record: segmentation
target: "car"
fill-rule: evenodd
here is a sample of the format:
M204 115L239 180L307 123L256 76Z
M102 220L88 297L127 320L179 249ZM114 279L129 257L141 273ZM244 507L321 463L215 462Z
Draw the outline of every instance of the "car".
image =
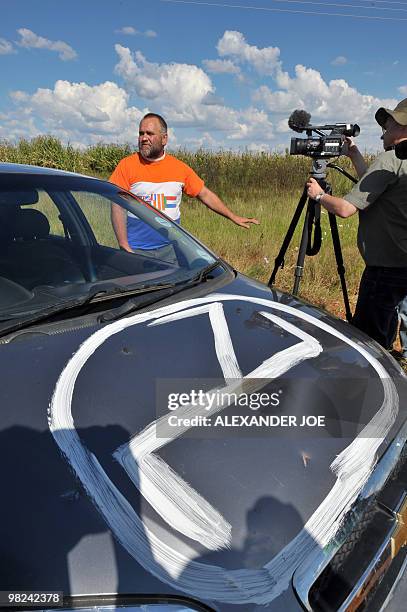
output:
M45 609L127 609L153 612L199 610L217 611L376 610L391 606L399 596L406 564L407 518L406 374L385 350L354 327L307 302L242 275L152 205L106 181L57 170L0 163L0 324L2 469L0 606ZM166 248L129 251L119 248L111 213L113 205L156 237Z

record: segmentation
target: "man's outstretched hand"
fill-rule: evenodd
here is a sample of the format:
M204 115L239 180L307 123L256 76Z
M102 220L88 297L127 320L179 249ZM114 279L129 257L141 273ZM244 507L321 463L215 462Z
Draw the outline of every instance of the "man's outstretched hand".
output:
M224 217L230 220L241 227L249 229L251 224L259 225L259 221L254 218L250 218L242 217L233 213L219 197L205 186L202 189L196 197L211 210Z
M243 228L248 229L250 228L251 224L258 225L259 225L259 221L257 219L253 218L247 218L238 216L234 216L232 219L233 222Z

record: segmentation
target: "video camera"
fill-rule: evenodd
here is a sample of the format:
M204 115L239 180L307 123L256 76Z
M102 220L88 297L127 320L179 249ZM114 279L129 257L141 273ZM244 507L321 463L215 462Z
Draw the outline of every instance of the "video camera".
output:
M310 125L311 114L304 110L295 110L290 116L288 120L288 124L291 129L300 133L306 131L308 138L291 138L290 155L303 155L315 158L325 158L336 157L341 155L346 136L358 136L360 132L360 127L356 124L349 124L341 123L321 125ZM320 136L318 137L312 136L313 131ZM328 130L330 134L325 134Z

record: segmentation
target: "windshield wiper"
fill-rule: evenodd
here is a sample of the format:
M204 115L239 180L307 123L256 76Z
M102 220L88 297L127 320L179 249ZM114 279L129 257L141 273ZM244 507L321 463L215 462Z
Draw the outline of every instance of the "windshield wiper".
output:
M171 288L175 285L171 283L162 284L146 285L132 289L124 289L120 287L115 287L110 290L105 290L101 289L90 291L87 295L60 303L54 304L50 307L43 309L39 312L35 312L30 315L17 319L13 319L13 322L0 327L0 337L12 332L27 328L38 323L44 322L58 315L71 312L90 304L123 297L129 294L144 294Z
M100 323L111 322L142 308L146 307L163 299L181 292L186 289L206 281L209 277L211 271L223 263L218 258L216 261L204 268L197 274L191 278L169 285L170 291L163 291L163 295L145 296L135 299L131 298L120 307L112 311L102 314L98 320ZM160 288L164 290L164 286Z
M222 261L218 258L216 261L202 269L198 274L184 282L184 285L191 286L204 282L210 278L210 273L219 266L222 266Z
M161 286L162 296L159 291L152 296L144 294L144 295L129 299L120 307L108 312L104 313L98 317L98 323L105 323L114 321L130 313L155 303L179 291L181 289L174 289L175 285L169 285L165 288Z

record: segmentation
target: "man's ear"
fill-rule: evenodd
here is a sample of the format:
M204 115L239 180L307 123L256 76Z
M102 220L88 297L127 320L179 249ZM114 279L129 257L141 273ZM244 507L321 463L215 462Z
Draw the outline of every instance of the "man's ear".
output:
M162 140L163 146L166 146L168 142L168 133L166 133L162 135Z

